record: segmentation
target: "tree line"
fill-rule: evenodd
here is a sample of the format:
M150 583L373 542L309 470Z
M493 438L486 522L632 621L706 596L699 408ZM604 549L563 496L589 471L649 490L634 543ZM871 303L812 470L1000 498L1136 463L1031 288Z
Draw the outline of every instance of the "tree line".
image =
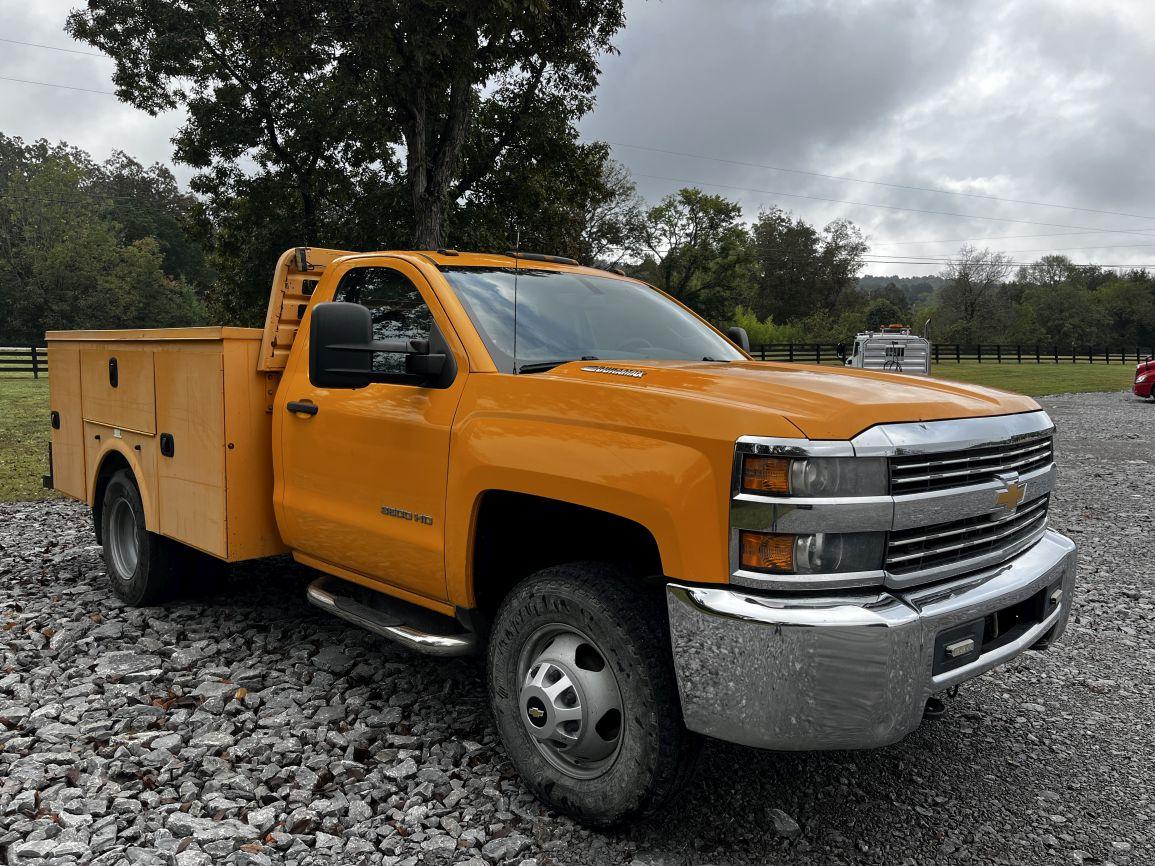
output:
M651 282L720 325L742 324L755 342L846 342L858 331L897 321L918 325L929 318L938 340L964 342L1155 342L1153 283L1143 271L1120 274L1051 257L1017 270L1001 254L964 247L941 275L924 279L859 277L868 240L850 220L815 226L782 209L769 208L747 223L739 203L691 187L647 203L605 143L582 141L576 124L593 106L600 64L625 20L621 0L347 0L288 0L256 5L246 0L91 0L68 17L67 31L113 58L118 98L146 112L183 109L186 120L173 139L175 160L196 170L186 192L160 164L146 168L123 152L100 164L75 147L0 137L0 339L32 341L47 328L217 323L262 324L273 261L288 246L309 245L361 250L442 247L505 252L514 245L616 268Z

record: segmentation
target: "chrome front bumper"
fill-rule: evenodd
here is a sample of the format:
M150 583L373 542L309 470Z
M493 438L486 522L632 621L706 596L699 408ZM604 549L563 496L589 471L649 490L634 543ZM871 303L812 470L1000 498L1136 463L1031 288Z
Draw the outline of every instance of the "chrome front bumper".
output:
M919 726L927 697L983 673L1037 645L1041 648L1062 635L1069 616L1075 573L1075 545L1061 534L1049 531L1033 546L1005 565L949 582L912 590L846 591L817 597L783 593L769 595L669 583L667 592L672 648L685 722L690 729L723 740L761 748L785 750L872 748L895 742ZM977 628L977 653L965 659L945 660L943 645L965 635L969 627ZM999 612L1004 634L999 639L984 639L983 621L990 635Z

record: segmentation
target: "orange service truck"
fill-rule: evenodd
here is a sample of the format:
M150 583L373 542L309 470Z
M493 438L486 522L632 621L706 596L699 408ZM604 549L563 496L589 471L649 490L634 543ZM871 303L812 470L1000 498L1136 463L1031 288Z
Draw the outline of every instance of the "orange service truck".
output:
M551 256L415 252L367 253L298 247L277 263L265 327L50 332L52 487L91 505L112 591L131 605L153 605L171 593L189 562L208 555L230 563L287 552L318 572L308 599L339 617L424 653L484 653L496 727L517 769L542 799L588 824L604 825L650 812L669 799L687 775L702 735L772 750L878 748L917 728L936 695L1061 635L1069 618L1076 548L1046 525L1055 476L1052 421L1032 399L987 389L863 370L754 362L738 329L724 335L671 298L639 281Z

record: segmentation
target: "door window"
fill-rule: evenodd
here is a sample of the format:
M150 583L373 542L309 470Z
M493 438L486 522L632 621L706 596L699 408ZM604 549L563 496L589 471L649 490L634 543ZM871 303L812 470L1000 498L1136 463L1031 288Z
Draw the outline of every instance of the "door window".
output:
M415 284L399 271L385 267L359 267L351 270L344 275L336 289L333 300L361 304L370 310L373 327L374 341L399 340L429 340L432 329L432 314ZM405 374L405 354L373 353L373 371Z

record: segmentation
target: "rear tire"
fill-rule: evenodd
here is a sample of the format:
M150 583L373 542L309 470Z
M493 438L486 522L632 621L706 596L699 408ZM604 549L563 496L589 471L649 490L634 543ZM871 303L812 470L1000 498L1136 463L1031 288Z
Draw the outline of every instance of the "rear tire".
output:
M122 468L112 476L105 489L101 512L101 537L103 541L103 555L111 589L116 596L131 606L151 606L166 600L175 590L173 546L166 539L147 530L140 494L132 472Z
M516 586L502 604L496 616L488 650L489 691L498 730L516 768L538 796L559 811L587 825L603 827L653 813L670 800L688 776L700 747L700 739L683 725L661 596L625 573L601 563L578 563L545 569Z

